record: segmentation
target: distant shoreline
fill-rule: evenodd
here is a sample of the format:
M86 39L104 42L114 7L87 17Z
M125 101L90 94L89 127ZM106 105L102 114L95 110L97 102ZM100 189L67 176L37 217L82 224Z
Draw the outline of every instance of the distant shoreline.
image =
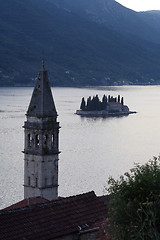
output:
M130 87L134 86L132 87L137 86L160 86L160 83L156 83L158 84L132 84L128 85L130 84L126 85L85 85L83 86L79 85L75 86L74 84L74 86L68 85L70 86L66 85L56 85L52 84L54 85L51 84L52 89L53 87L55 88L59 87L60 88L96 88L111 87ZM22 85L12 86L14 85L7 86L9 85L4 86L0 86L0 88L16 88L27 87L25 88L30 87L34 87L34 83L33 85Z

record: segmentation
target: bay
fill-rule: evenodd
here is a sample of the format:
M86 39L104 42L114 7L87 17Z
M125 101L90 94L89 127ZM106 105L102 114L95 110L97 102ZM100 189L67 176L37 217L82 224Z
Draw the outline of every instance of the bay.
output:
M106 87L84 88L52 88L54 99L59 117L58 118L61 127L60 132L60 149L61 153L59 157L59 195L64 197L94 190L97 195L101 195L105 193L104 186L106 186L108 177L112 176L116 179L131 168L137 163L144 164L154 156L158 156L160 152L160 86L124 86L120 87ZM25 120L25 116L31 96L33 88L0 88L0 208L3 208L23 199L23 159L24 131L22 127ZM124 97L125 102L130 108L130 110L137 111L137 114L133 114L126 117L94 118L86 118L78 116L74 113L80 107L81 98L96 95L97 93L101 99L103 94L116 96L119 94Z

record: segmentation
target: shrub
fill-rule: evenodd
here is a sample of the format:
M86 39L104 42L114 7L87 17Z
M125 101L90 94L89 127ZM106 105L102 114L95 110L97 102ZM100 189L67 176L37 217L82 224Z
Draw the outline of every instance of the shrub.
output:
M160 240L160 157L155 157L146 164L141 166L137 163L134 168L120 177L120 180L115 180L111 177L108 181L109 186L108 191L111 195L111 200L110 202L108 220L109 224L106 229L108 236L110 235L113 237L110 239L121 240L129 240L133 239L142 240Z

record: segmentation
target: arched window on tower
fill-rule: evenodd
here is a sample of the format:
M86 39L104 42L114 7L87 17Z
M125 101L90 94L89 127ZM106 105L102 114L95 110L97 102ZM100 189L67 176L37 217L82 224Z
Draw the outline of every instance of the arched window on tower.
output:
M38 178L36 178L35 181L35 187L38 187Z
M47 178L45 178L45 187L46 187L48 183L47 182Z
M28 147L31 147L31 134L29 133L27 137Z
M30 175L28 178L28 184L30 187Z
M56 184L55 183L55 179L53 175L52 180L52 185Z
M53 135L52 133L52 147L54 147L55 137L54 133Z
M40 141L39 135L37 134L36 133L35 139L35 143L36 147L39 147Z
M48 135L46 135L48 134L44 135L44 143L47 147L48 143Z

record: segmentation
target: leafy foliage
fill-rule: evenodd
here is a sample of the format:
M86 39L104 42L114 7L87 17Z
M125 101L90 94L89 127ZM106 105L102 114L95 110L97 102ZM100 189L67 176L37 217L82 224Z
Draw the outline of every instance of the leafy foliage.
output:
M160 157L155 158L144 165L136 164L134 168L130 170L130 173L126 173L120 177L120 180L115 180L111 177L108 182L110 186L109 186L108 190L111 195L110 208L108 220L111 226L107 226L108 235L112 234L112 239L119 240L127 240L131 239L138 240L156 240L160 239Z

